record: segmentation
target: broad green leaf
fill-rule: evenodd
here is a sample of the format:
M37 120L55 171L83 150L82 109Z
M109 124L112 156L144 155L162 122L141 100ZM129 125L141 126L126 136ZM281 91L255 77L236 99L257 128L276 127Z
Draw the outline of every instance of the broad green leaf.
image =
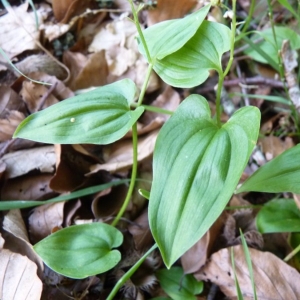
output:
M203 282L198 282L192 274L185 275L181 267L173 267L169 270L165 269L157 270L156 275L163 290L174 300L183 300L181 299L190 300L195 300L198 298L194 295L200 294L203 290Z
M276 47L273 35L272 28L269 28L252 36L250 40L254 41L258 39L262 36L264 40L256 45L271 58L274 62L278 63L278 55L277 48L280 50L282 45L283 40L290 40L291 49L296 50L300 48L300 35L293 30L287 27L283 27L275 26L274 28L276 36L277 46ZM250 56L254 59L262 63L269 63L263 56L253 49L249 48L249 49L245 50L245 53Z
M107 271L114 267L121 259L120 251L112 249L121 245L123 240L122 233L112 226L102 223L91 223L89 224L77 225L65 228L52 234L35 245L34 249L42 259L46 265L58 273L71 278L81 279L90 276L102 273Z
M143 107L139 107L132 111L130 105L134 99L136 91L136 86L130 79L124 79L123 80L101 87L89 92L68 99L51 106L44 110L33 114L26 118L18 127L15 132L14 137L22 138L47 143L70 144L82 143L103 144L109 144L123 137L130 129L144 111Z
M247 191L268 192L270 193L291 192L298 194L300 193L300 144L292 148L285 151L281 154L272 160L261 167L254 173L237 189L236 193L239 193Z
M230 48L230 40L231 32L229 28L221 24L205 21L204 21L193 37L181 48L177 51L165 57L161 60L157 59L154 65L154 69L159 76L167 83L176 87L188 88L196 86L204 82L209 77L209 71L213 69L222 72L221 58L224 52L228 51Z
M156 24L150 27L143 31L143 32L147 45L152 60L161 59L170 54L176 51L182 47L196 32L208 13L211 5L208 5L184 18L180 19L164 21ZM139 50L146 58L145 50L139 38Z
M293 199L274 199L265 204L256 217L256 223L258 230L262 233L290 232L300 232L300 212L295 203Z
M246 165L257 139L260 119L259 109L252 107L245 107L237 111L226 124L219 129L212 118L207 101L199 95L191 95L183 102L161 129L156 142L153 161L153 182L150 194L149 207L149 220L151 230L161 252L164 262L168 268L185 252L201 238L214 222L224 209L234 190Z
M1 200L0 203L0 211L14 209L18 209L27 208L59 202L66 201L79 198L88 195L102 191L113 186L116 186L124 183L128 183L131 179L121 179L123 180L119 180L113 181L108 183L90 187L79 190L66 195L59 196L45 201L41 201L19 200L14 201L10 200Z

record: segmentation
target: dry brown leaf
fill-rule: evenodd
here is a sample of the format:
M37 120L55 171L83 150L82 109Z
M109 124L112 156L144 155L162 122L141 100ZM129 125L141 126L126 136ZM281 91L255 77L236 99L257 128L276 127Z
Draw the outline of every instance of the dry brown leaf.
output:
M10 210L5 216L3 220L3 229L6 230L2 233L5 237L5 249L8 249L13 252L16 253L27 256L31 261L35 262L38 268L38 276L42 277L44 266L43 262L34 250L29 240L27 233L27 229L23 220L20 210L16 209L14 210Z
M111 145L109 157L106 163L93 165L91 166L90 171L87 175L90 175L96 173L101 170L106 170L113 173L118 171L126 169L131 167L133 159L132 144L131 140L122 140ZM159 130L155 130L146 136L139 139L138 144L138 161L140 162L152 155Z
M42 291L42 283L36 274L37 268L35 264L25 256L11 252L12 251L4 249L0 251L0 299L7 300L40 300Z
M3 249L3 248L5 241L2 236L0 232L0 250Z
M198 1L196 0L158 0L156 8L152 9L148 11L148 16L147 20L148 26L150 26L162 21L179 18L183 17L193 9L196 5Z
M257 299L292 300L300 299L300 274L293 268L271 253L267 252L263 252L249 248L252 264L257 296ZM194 276L199 280L209 281L219 286L222 291L227 297L232 298L237 297L237 291L235 285L234 279L235 272L238 280L242 294L247 299L254 299L253 293L251 279L242 246L233 246L235 266L235 271L232 269L231 256L231 248L225 248L213 254L205 266Z
M8 180L8 178L14 178L28 173L34 170L38 170L43 173L53 173L56 160L56 154L55 156L54 146L47 146L45 147L41 147L24 150L17 151L6 154L2 157L2 161L6 164L6 171L5 176Z
M11 139L17 127L21 122L21 121L25 119L25 115L18 111L12 110L7 113L5 118L1 119L0 120L0 142L2 142L7 141Z
M1 118L3 118L12 110L20 111L21 112L25 113L26 109L24 104L20 97L14 90L7 86L0 86L0 114Z
M63 60L66 65L70 70L71 74L70 80L68 81L68 85L72 90L76 90L88 88L94 86L101 86L106 84L107 82L108 69L105 57L105 53L102 49L102 51L98 52L92 54L87 57L82 54L78 52L76 53L69 51L65 51L63 56Z
M37 112L39 110L44 109L56 103L58 103L58 101L55 96L51 93L49 95L49 89L44 85L39 84L32 82L26 81L24 82L23 83L22 89L20 92L21 97L22 95L23 100L26 104L29 111L31 113Z
M35 16L34 11L28 12L28 8L29 4L30 3L26 2L16 7L11 7L8 11L8 13L0 18L0 45L10 59L26 50L32 49L36 49L37 47L36 41L39 39L40 32L36 29ZM45 8L41 8L36 10L37 17L39 23L42 23L41 12ZM2 55L0 55L0 61L3 61L7 63Z
M265 137L259 141L261 145L263 153L264 153L267 160L268 161L272 160L274 158L279 155L286 150L294 146L294 143L291 137L286 137L284 141L283 141L278 137L270 135Z
M29 218L29 229L30 237L33 243L37 243L38 242L52 233L53 228L62 226L64 216L63 212L65 203L63 202L58 203L49 204L37 207L36 207L32 213Z
M50 189L49 185L50 179L53 177L50 175L46 175L42 174L40 175L34 175L30 176L28 175L8 180L4 185L1 190L1 199L6 200L29 200L48 199L56 194Z

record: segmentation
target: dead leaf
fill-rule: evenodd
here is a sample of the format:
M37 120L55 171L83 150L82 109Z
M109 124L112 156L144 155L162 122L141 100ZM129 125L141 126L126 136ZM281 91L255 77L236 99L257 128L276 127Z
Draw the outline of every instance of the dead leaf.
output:
M0 121L0 142L4 142L10 140L12 137L17 127L21 122L21 121L25 119L25 115L18 111L12 110L7 113L5 118L1 118Z
M90 168L90 172L85 175L90 175L96 173L101 170L106 170L113 173L114 172L125 169L131 167L133 158L132 146L132 142L127 140L123 140L115 143L111 145L109 157L106 163L93 165ZM155 130L146 136L139 139L138 144L138 162L142 161L148 157L153 154L154 147L159 130Z
M72 90L76 90L88 88L94 86L101 86L107 84L107 78L108 72L107 63L105 57L105 52L104 50L94 53L88 56L84 56L83 54L78 52L76 53L68 51L64 51L63 60L66 65L70 70L71 74L70 80L68 81L68 85Z
M267 252L263 252L250 248L249 249L252 263L257 296L257 299L269 299L296 300L300 298L300 287L298 283L300 282L300 274L293 268L271 253ZM231 248L225 248L213 254L205 266L194 276L199 280L209 281L219 286L222 291L227 297L232 298L237 297L237 293L234 280L234 272L231 261ZM251 281L247 264L245 259L245 255L242 246L233 246L236 273L242 294L246 299L254 299Z
M6 164L6 170L5 175L6 179L13 178L26 174L34 170L38 170L43 173L53 173L56 160L55 152L54 150L54 146L47 146L45 147L41 147L24 150L17 151L6 154L2 157L2 161Z
M198 1L194 0L158 0L157 2L157 6L154 8L148 11L148 15L147 22L148 26L150 26L162 21L179 18L183 17L193 9L196 5Z
M42 286L43 286L41 281L36 274L37 268L35 264L25 256L15 253L5 249L1 249L0 252L0 299L7 300L13 299L14 300L41 300Z
M8 180L4 185L1 190L1 199L6 200L28 200L49 199L52 195L52 198L55 194L49 187L49 183L52 176L48 175L41 174L43 175L37 175L27 176L29 175Z
M3 221L3 228L4 230L3 235L5 238L5 243L4 248L16 253L26 256L37 265L38 269L38 275L42 278L44 267L43 261L41 259L33 249L28 237L27 233L27 229L24 222L19 209L11 210L5 215Z
M64 216L63 212L65 203L63 202L56 203L44 205L35 208L33 212L30 216L28 220L29 220L29 231L31 240L34 244L38 242L52 233L53 228L62 226L63 220L63 216Z
M20 97L14 90L7 86L0 86L0 114L1 118L5 118L8 113L13 110L25 113L26 111L25 105Z

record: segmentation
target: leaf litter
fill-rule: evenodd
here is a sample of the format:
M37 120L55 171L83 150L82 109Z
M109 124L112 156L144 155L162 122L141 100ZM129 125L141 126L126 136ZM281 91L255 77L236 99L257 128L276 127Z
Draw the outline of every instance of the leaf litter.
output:
M130 9L126 0L115 0L112 7L106 7L111 1L63 1L53 0L51 5L46 1L35 5L38 18L38 28L32 11L27 2L13 6L0 17L0 45L18 69L30 78L52 84L52 86L40 85L29 81L15 72L7 61L1 56L0 83L0 160L1 200L45 200L87 187L121 178L129 178L132 166L132 145L130 132L121 140L109 145L48 145L21 140L12 140L12 134L18 125L26 116L89 89L111 83L123 78L131 78L140 89L146 73L147 64L137 50L135 26L128 20ZM74 280L61 276L45 266L33 250L32 245L61 228L76 224L94 222L111 222L122 204L128 188L126 184L70 201L41 206L33 209L15 210L1 212L0 248L0 298L4 300L17 299L104 299L118 279L147 251L153 242L148 220L147 201L138 192L139 188L150 190L152 178L152 156L158 131L170 116L146 111L138 123L138 178L145 180L138 181L130 203L120 224L126 242L121 246L122 260L112 271L83 280ZM243 230L250 252L258 299L300 299L298 266L293 259L287 263L281 259L293 251L287 234L261 234L256 230L255 219L260 207L249 208L249 205L262 205L271 199L264 193L249 193L231 199L230 206L195 245L183 255L176 265L182 267L185 274L193 274L196 279L205 281L206 290L199 298L212 293L215 285L219 288L213 299L237 298L234 275L237 276L244 299L254 299L251 281L238 229ZM223 97L229 97L231 107L235 108L250 103L260 108L263 114L261 138L242 177L243 181L260 166L297 143L297 130L294 118L286 105L265 100L268 95L282 95L282 82L276 78L277 74L270 66L246 57L236 49L238 58L224 83L226 90ZM160 285L156 271L163 267L160 255L156 252L149 256L136 275L124 285L119 294L120 299L147 299L167 296ZM149 7L140 13L141 25L147 27L161 21L182 17L203 5L203 1L186 0L166 1L158 0L156 6ZM153 72L144 102L173 112L184 98L195 92L188 89L176 89L164 84ZM284 43L281 53L284 63L288 92L293 102L299 107L299 86L295 79L297 67L296 51ZM213 110L215 94L216 74L212 71L208 80L194 89L211 100L210 105ZM254 14L255 30L263 29L267 21L265 3L259 2ZM227 24L220 8L213 8L208 18ZM241 16L249 13L249 1L239 1ZM280 23L281 10L274 6L275 11ZM235 271L232 267L231 248L235 262ZM294 194L295 201L299 206L299 195ZM225 121L229 117L224 113L222 117ZM288 194L283 194L287 198L293 198Z

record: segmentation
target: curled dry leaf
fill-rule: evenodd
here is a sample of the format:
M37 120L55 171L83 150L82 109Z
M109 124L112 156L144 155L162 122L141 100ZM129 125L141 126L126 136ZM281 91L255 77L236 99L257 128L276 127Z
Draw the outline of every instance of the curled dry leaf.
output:
M39 84L32 82L26 81L24 82L23 83L22 89L20 92L21 97L22 95L23 100L26 104L29 111L31 113L37 112L37 111L48 107L58 102L58 101L55 96L50 93L49 95L49 88L48 88L44 85Z
M8 179L17 177L28 173L34 170L38 170L43 173L53 173L56 160L55 152L54 150L54 146L47 146L45 147L41 147L24 150L17 151L5 154L2 158L2 160L6 165L6 170L5 177Z
M94 86L101 86L106 84L107 82L108 69L104 50L97 52L86 56L81 53L77 52L65 51L63 55L63 60L66 65L70 70L71 74L70 78L68 82L68 86L73 90L85 89Z
M115 143L110 147L111 151L108 160L103 164L98 164L91 166L90 171L87 175L90 175L96 173L101 170L106 170L113 173L122 170L131 168L133 158L132 145L132 140L124 140ZM138 161L141 162L152 154L154 149L156 138L158 134L158 130L155 130L146 136L139 139L138 144ZM108 149L108 147L105 148Z
M41 299L42 287L42 283L36 274L37 268L35 264L25 256L17 254L5 249L0 251L0 298L4 300L6 299L23 300L37 300Z
M25 114L26 110L26 109L24 104L19 95L11 88L7 86L0 86L0 114L1 118L3 118L12 110L19 111Z
M20 210L15 209L9 211L5 216L3 220L3 229L5 230L3 234L5 237L5 249L8 249L13 252L16 253L27 256L31 261L35 262L38 268L38 274L41 278L44 268L43 262L33 249L28 237L27 233L27 229L23 220Z
M287 299L296 300L300 298L300 288L299 284L300 278L300 274L293 268L271 253L267 252L263 252L249 248L251 258L256 289L257 299L280 299L285 300ZM235 272L232 268L231 257L231 248L225 248L213 254L207 264L194 276L199 280L208 280L219 286L222 291L227 297L232 298L238 297L234 279L234 274L236 274L244 299L254 299L251 279L242 246L234 246L233 249L235 265Z
M162 21L179 18L182 18L194 8L198 2L197 0L158 0L156 8L154 8L148 11L148 16L147 20L148 26L150 26Z
M40 174L42 175L34 175L30 176L28 175L8 180L2 188L1 191L1 199L6 200L29 200L48 199L56 194L49 188L49 182L52 176L50 175Z
M31 239L34 244L38 242L52 233L54 228L62 226L63 220L63 215L64 217L63 211L65 203L63 201L58 203L49 204L37 207L36 207L32 213L29 218L29 231Z

